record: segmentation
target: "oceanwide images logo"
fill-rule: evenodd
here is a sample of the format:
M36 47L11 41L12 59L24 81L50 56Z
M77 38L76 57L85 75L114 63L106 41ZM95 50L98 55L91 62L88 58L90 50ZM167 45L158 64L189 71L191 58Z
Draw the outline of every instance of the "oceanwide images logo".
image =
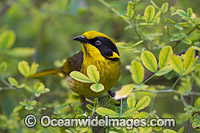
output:
M125 127L129 130L134 128L135 127L156 127L154 126L163 127L175 127L176 124L175 119L149 119L151 120L145 119L135 119L131 118L127 119L123 118L109 118L109 116L104 116L103 118L99 118L97 115L95 118L91 118L89 115L87 118L76 119L78 118L64 118L66 119L58 118L60 119L52 118L47 115L42 116L40 119L37 119L35 115L30 114L25 117L24 122L27 127L31 128L36 126L38 120L40 121L40 125L43 127Z

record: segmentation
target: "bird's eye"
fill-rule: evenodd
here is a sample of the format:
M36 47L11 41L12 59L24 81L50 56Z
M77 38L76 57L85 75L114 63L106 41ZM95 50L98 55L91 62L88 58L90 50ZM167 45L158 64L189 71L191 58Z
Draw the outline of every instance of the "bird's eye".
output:
M95 43L97 46L101 45L101 41L97 40L96 42L95 40Z

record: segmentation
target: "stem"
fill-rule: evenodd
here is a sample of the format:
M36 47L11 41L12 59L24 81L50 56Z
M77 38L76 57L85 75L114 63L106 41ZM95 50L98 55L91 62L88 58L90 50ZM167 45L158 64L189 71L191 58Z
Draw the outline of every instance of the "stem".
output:
M141 31L139 35L141 35L144 31L145 30L148 28L148 25L144 27Z
M155 76L155 74L152 75L146 79L143 83L144 84Z
M187 107L187 104L183 96L184 95L180 95L182 101L185 108Z
M19 92L21 90L19 89L14 87L9 84L5 79L3 75L1 75L1 78L0 78L2 82L6 85L11 89L15 90Z
M171 89L172 91L176 85L181 78L183 76L179 76L179 77L172 86Z
M156 93L152 93L154 94L151 107L150 112L150 114L153 110L154 102L155 104Z
M9 87L10 89L15 90L21 94L24 98L28 100L28 99L22 91L22 90L19 89L10 85L5 79L3 75L1 73L0 79L3 83Z
M120 99L120 117L121 117L123 112L122 111L122 99Z
M142 40L140 34L138 32L136 25L133 24L132 21L130 21L131 25L131 26L135 32L138 37L139 40L141 41Z
M189 133L190 127L190 119L188 120L187 133ZM191 95L190 98L190 104L192 107L193 103L193 95ZM193 82L193 84L191 92L194 92L195 82Z
M142 30L140 34L138 32L138 27L137 29L136 25L133 24L131 20L130 23L132 28L135 32L138 37L139 41L143 40L141 38ZM143 43L142 43L145 48L150 51L150 49ZM136 20L135 19L135 21L136 21Z
M189 133L190 129L190 119L188 120L187 133Z

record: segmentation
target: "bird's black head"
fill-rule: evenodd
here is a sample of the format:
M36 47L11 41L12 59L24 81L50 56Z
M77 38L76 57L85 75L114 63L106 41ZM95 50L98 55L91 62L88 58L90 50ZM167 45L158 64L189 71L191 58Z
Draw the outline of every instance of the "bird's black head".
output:
M87 51L95 50L92 47L93 47L97 48L100 52L102 56L103 56L107 59L114 60L112 61L119 60L120 58L119 53L117 48L113 41L107 36L105 34L98 32L94 31L91 31L87 32L82 35L74 37L73 40L76 40L81 42L84 46ZM94 52L90 52L94 54L96 53ZM89 45L88 44L93 46L91 47L91 46L87 46Z

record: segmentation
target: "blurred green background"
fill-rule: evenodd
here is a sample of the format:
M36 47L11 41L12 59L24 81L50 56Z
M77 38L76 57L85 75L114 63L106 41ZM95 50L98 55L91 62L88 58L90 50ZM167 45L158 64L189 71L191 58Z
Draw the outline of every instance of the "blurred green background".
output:
M39 70L61 66L63 60L73 55L81 49L81 45L71 39L75 36L82 34L87 31L94 30L104 33L112 38L116 42L124 42L133 44L139 41L135 33L132 29L125 30L127 24L119 17L103 5L97 0L20 0L0 0L0 34L6 30L12 30L16 35L16 40L13 48L22 47L28 47L27 51L20 51L16 54L5 54L0 50L0 61L6 61L8 65L8 70L5 74L6 77L12 76L22 83L27 82L19 72L17 68L18 61L25 60L30 63L35 62L39 63ZM63 80L56 76L42 79L47 87L50 88L50 92L41 96L38 100L43 102L52 103L50 102L59 103L63 103L68 98L69 98L72 92L65 89ZM155 102L155 108L159 115L163 115L163 112L176 115L181 112L184 112L182 103L173 100L173 94L163 94L158 96ZM144 46L137 46L137 50L130 50L119 48L123 67L121 79L116 86L115 89L119 89L123 85L132 82L130 71L124 68L134 59L140 59L140 52ZM4 115L9 117L12 112L14 107L16 107L22 99L20 94L13 90L0 90L0 114ZM189 7L191 7L198 17L200 14L200 0L153 0L159 7L164 2L168 2L170 6L175 6L177 10L179 8L185 10ZM154 38L156 42L161 45L172 45L163 29L164 25L162 19L160 24L154 27L150 27L143 32L149 36L155 33L159 33L163 35L158 38ZM120 14L125 15L126 13L126 6L129 0L107 0L108 3L117 10ZM151 4L149 0L141 0L137 7L137 13L143 15L145 7L150 4ZM162 84L171 86L172 82L165 79L155 78L150 84ZM182 43L174 49L175 54L188 48L188 45ZM200 41L199 34L193 33L195 34L191 34L190 39ZM180 17L175 16L171 17L175 21L179 21ZM170 32L173 33L179 31L174 27ZM146 44L151 43L144 38L144 43ZM153 51L158 58L158 50ZM0 81L0 87L6 86ZM0 125L3 124L0 120Z

